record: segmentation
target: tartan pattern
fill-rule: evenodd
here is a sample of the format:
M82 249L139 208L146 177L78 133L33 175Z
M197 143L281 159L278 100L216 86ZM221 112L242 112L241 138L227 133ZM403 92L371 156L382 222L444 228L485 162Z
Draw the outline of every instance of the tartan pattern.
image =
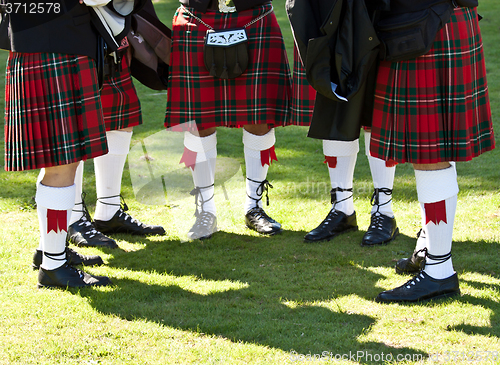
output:
M57 166L96 157L108 153L94 60L86 56L81 56L51 53L11 53L7 63L5 90L6 107L5 112L5 171L18 171Z
M173 46L171 58L166 113L165 126L170 127L189 122L195 121L197 128L203 129L217 126L238 127L248 124L261 124L266 123L273 127L287 124L289 116L291 85L291 79L287 56L281 32L274 13L269 14L261 20L247 27L249 62L247 70L240 76L234 79L226 80L211 77L205 67L203 54L204 40L207 28L179 8L174 16L172 34ZM217 30L221 29L242 27L270 9L269 4L238 13L225 13L213 12L201 13L189 8L192 13Z
M127 58L124 54L119 68L112 77L108 76L105 77L101 91L101 100L103 111L104 119L107 131L117 130L129 127L133 127L142 124L142 116L140 103L132 79Z
M300 56L296 47L294 47L294 62L293 79L290 120L292 125L309 126L313 112L316 95L316 92L307 80L305 69L302 64Z
M392 159L400 163L435 163L447 161L467 161L494 148L495 144L492 126L485 65L480 30L478 25L476 9L466 8L456 8L449 23L439 32L431 50L427 54L413 60L394 63L384 61L380 64L376 87L372 129L371 155L385 160Z

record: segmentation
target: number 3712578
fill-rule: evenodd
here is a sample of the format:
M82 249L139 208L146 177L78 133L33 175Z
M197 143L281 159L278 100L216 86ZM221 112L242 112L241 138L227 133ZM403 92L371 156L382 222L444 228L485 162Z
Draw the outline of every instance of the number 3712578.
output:
M56 14L61 12L61 3L57 2L7 2L4 0L0 0L0 5L2 9L2 12L10 14L47 14L54 13Z

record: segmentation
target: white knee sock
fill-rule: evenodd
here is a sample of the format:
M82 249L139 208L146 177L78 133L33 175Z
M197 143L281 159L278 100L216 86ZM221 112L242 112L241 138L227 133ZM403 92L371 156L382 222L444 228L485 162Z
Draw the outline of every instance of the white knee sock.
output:
M108 146L108 153L94 159L94 166L96 182L96 187L97 199L94 219L104 221L109 221L120 208L120 203L121 183L124 167L130 147L132 132L124 131L108 131L106 134Z
M36 199L41 241L41 248L44 253L42 260L41 267L46 270L54 270L66 263L66 239L69 220L74 203L75 195L75 185L67 187L51 187L38 183L35 200Z
M264 135L260 136L249 133L244 128L243 133L243 140L245 160L246 170L246 191L247 195L244 208L244 214L257 206L263 208L262 200L265 187L260 184L266 179L269 166L276 157L274 150L275 140L276 142L274 128Z
M83 175L84 165L84 161L80 161L76 171L75 178L75 204L72 210L71 217L69 221L69 226L82 218L84 214L82 197Z
M185 132L184 137L184 146L188 151L196 153L196 161L194 166L192 166L192 175L195 188L199 188L198 203L200 209L216 215L216 208L214 198L215 186L214 188L215 174L215 170L217 154L217 141L216 132L206 137L197 137L189 132Z
M447 260L443 261L447 254L451 254L453 229L454 220L456 211L458 188L456 172L453 166L445 169L430 171L415 170L418 198L422 208L425 213L425 218L423 224L426 234L426 244L428 252L432 257L427 257L426 264L424 271L432 277L436 279L443 279L449 277L454 274L454 271L451 258ZM433 260L432 256L439 256Z
M373 183L375 189L389 189L392 191L394 183L395 169L395 165L386 163L386 161L370 156L370 144L371 132L364 131L365 141L365 152L369 162ZM372 214L377 211L384 215L392 218L394 215L392 208L392 194L386 193L382 190L378 195L378 200L379 204L372 207Z
M328 164L332 189L339 188L347 190L342 192L336 191L336 201L331 208L342 212L349 216L354 213L353 192L353 175L359 149L359 139L352 141L337 141L323 140L323 150L325 159Z

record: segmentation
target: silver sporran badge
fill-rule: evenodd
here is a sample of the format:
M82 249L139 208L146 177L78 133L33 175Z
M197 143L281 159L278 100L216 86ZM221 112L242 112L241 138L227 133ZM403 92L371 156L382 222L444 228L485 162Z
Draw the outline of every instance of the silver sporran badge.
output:
M247 35L244 28L233 29L216 31L208 31L206 34L206 45L218 47L227 47L241 43L247 41Z

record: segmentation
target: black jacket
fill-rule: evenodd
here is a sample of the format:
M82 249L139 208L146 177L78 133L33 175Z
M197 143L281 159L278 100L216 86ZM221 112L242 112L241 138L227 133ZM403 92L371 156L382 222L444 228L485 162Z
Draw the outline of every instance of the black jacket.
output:
M372 9L367 8L364 0L287 0L286 5L288 15L294 35L295 41L304 64L308 81L318 91L314 111L308 136L313 138L346 141L358 139L361 125L370 125L373 106L374 83L379 47L379 42L371 21ZM334 93L332 83L338 86ZM369 0L371 8L373 1Z
M0 48L17 52L31 53L46 52L85 55L96 59L97 41L97 34L91 25L91 17L88 7L77 0L63 0L56 2L61 5L59 12L53 7L49 13L47 6L44 13L33 13L21 11L3 12L0 28ZM15 1L7 1L6 3L15 3Z
M137 11L143 6L146 0L128 0L134 7L125 14L119 14L120 9L115 9L113 0L106 7L115 13L117 18L123 19L123 29L121 33L114 36L109 36L101 22L97 18L93 9L84 4L80 4L78 0L62 0L51 3L40 2L37 7L31 7L37 3L27 3L27 7L17 5L17 1L7 0L4 5L0 29L0 48L15 52L32 53L45 52L84 55L97 59L97 40L99 31L108 44L108 50L113 51L117 49L120 42L129 31L132 12ZM116 4L125 4L123 1ZM49 9L49 4L53 4Z

